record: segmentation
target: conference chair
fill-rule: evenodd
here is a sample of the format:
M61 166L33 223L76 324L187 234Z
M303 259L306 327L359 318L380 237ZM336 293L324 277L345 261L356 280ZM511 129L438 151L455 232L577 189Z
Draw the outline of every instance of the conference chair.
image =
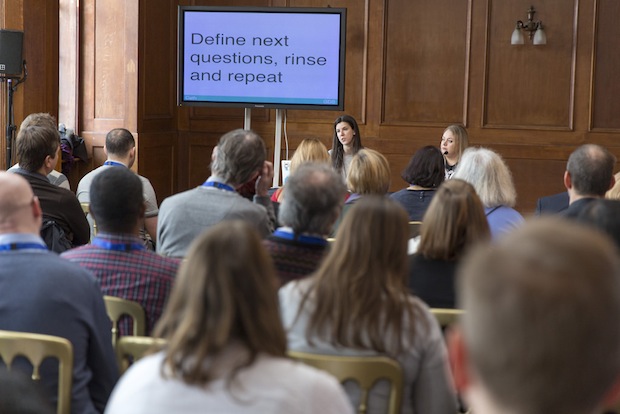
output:
M14 359L19 356L27 358L33 366L32 379L36 381L40 380L40 376L39 369L42 362L48 357L52 357L58 360L58 393L57 414L70 414L70 410L73 369L73 350L72 345L69 340L60 337L48 335L0 330L0 356L9 369Z
M112 322L112 343L115 348L120 334L118 327L118 323L122 316L126 315L132 318L133 322L133 328L132 332L133 336L144 336L146 331L146 320L145 311L139 303L121 298L106 295L104 298L107 314Z
M420 221L409 221L409 239L414 238L420 235L420 233L422 222Z
M442 329L444 329L449 326L457 322L459 318L464 312L462 309L451 309L435 308L431 308L430 310L437 320Z
M390 384L390 394L387 414L400 414L403 389L403 373L399 363L389 357L377 356L358 357L315 354L303 352L289 351L288 355L292 358L311 366L326 371L334 376L342 383L348 380L352 380L360 386L361 392L360 402L355 412L361 414L366 414L368 405L369 392L379 380L388 380Z
M142 336L125 336L118 339L116 346L116 356L120 374L122 374L127 370L132 363L142 358L149 350L162 349L166 344L166 340L159 338L148 337Z
M87 202L81 202L80 204L83 211L86 216L88 216L90 213L90 204ZM91 218L93 221L93 235L91 236L96 236L97 232L97 226L92 215L91 214Z

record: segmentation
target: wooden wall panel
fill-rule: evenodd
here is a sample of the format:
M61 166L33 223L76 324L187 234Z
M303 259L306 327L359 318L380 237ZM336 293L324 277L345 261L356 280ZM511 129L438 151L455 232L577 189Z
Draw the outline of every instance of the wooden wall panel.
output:
M386 0L386 14L384 48L384 98L382 120L384 124L430 125L458 123L466 123L466 105L468 92L470 5L468 1L436 0L425 0L413 2L406 0Z
M573 125L574 72L576 55L576 13L578 1L556 0L547 0L539 6L533 19L543 21L547 36L547 46L534 46L527 37L524 45L510 45L510 39L517 20L526 20L530 2L523 0L507 2L496 0L490 0L487 34L487 58L483 125L487 127L572 129Z
M594 25L595 39L595 53L593 59L594 77L592 91L592 116L591 129L596 130L613 130L620 133L620 83L617 78L620 71L620 54L618 50L620 35L620 26L617 21L620 14L620 2L613 0L595 0L596 9Z

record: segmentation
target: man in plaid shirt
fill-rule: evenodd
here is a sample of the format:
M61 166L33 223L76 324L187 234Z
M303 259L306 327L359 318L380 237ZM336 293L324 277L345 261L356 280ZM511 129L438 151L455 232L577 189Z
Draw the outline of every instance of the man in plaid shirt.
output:
M90 191L90 211L94 218L99 231L91 244L67 251L61 256L91 271L99 282L103 294L122 298L140 303L145 310L148 336L161 315L170 293L180 260L160 256L154 252L146 250L139 236L140 227L145 209L141 182L138 176L126 168L112 168L98 174L93 180ZM129 334L129 322L122 320L119 326L121 335Z

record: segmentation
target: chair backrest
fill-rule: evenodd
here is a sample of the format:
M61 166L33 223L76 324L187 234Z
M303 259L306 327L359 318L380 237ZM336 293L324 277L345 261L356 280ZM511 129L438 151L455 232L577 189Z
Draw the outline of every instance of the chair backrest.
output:
M57 359L59 364L58 375L58 395L57 414L70 414L71 393L73 372L73 350L72 345L69 340L56 336L0 330L0 356L7 366L10 367L15 357L20 356L26 357L33 366L32 380L40 380L39 368L44 359L48 357L52 357Z
M359 384L361 391L361 396L357 412L363 414L367 412L369 391L377 381L384 379L391 383L388 414L400 414L403 389L403 373L399 363L390 358L381 356L366 356L362 357L327 355L293 351L288 351L289 356L295 359L314 367L328 372L338 379L341 383L348 380L352 380Z
M120 374L124 373L132 363L138 360L144 356L148 350L158 348L165 346L166 342L164 339L158 338L139 336L125 336L118 339L116 346L116 356Z
M85 215L92 220L92 225L93 229L91 237L91 240L97 233L97 226L94 219L92 215L90 215L90 203L88 202L81 202L81 207Z
M452 324L456 323L460 316L465 312L461 309L452 309L434 308L430 308L431 312L435 317L442 328L445 328Z
M409 239L414 238L420 235L420 233L422 222L420 221L409 221Z
M107 314L112 322L112 340L113 346L116 346L119 335L118 323L123 315L127 315L133 319L133 336L144 336L146 332L146 322L145 311L139 303L121 298L106 295L104 298Z

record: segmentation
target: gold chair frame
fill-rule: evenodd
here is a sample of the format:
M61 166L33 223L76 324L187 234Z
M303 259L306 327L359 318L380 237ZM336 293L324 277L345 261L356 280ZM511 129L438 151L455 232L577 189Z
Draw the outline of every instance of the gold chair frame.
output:
M123 374L128 369L132 362L134 362L142 358L150 350L163 348L166 344L166 340L159 338L140 336L125 336L118 339L116 346L116 356L120 374Z
M46 358L51 357L56 358L59 364L58 373L58 393L57 414L70 414L72 382L73 376L73 350L71 342L64 338L57 336L0 330L0 356L9 369L15 357L22 356L28 359L33 366L32 379L36 381L40 380L39 368L41 364Z
M112 343L115 348L119 338L118 322L123 315L129 315L133 320L133 336L144 336L146 332L146 320L145 311L139 303L121 298L106 295L104 298L105 305L108 316L112 322Z
M440 326L444 328L457 322L460 317L465 312L461 309L454 309L434 308L429 309L437 320Z
M359 384L361 391L360 405L356 408L358 413L363 414L367 412L369 391L380 379L386 379L391 383L388 410L388 414L400 414L403 391L403 372L400 364L391 358L380 356L366 356L362 357L327 355L293 351L289 351L288 355L292 358L314 367L328 372L338 379L341 383L347 380L352 380Z

